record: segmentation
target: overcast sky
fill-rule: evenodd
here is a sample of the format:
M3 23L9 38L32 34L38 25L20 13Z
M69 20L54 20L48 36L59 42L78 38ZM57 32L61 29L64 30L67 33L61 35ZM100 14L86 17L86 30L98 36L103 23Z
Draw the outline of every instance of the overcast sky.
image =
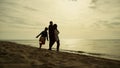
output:
M43 30L44 28L45 27L49 25L49 21L51 21L51 19L54 23L58 24L58 28L60 32L60 38L70 38L89 39L120 39L120 0L0 0L0 39L35 39L35 36Z

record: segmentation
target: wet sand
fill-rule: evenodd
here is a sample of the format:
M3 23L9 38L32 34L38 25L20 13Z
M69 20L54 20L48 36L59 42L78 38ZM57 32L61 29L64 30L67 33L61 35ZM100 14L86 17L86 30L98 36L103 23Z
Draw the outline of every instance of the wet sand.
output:
M4 41L0 41L0 68L18 68L16 67L23 68L120 68L120 61L108 59L101 58L89 56L76 54L64 52L51 51L46 49L39 49L35 47L32 47L27 45L19 44L11 42Z

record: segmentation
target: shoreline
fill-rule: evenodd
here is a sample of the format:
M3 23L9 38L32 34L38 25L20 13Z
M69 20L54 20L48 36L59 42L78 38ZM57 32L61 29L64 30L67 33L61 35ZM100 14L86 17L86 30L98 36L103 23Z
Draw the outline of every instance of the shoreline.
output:
M82 51L72 50L60 49L61 52L65 52L77 54L91 56L101 58L109 59L114 60L119 60L120 62L120 56L116 56L108 54L100 53L95 53ZM11 40L2 40L5 41L13 42L20 44L22 43L19 42L14 42L16 41L25 41L23 40L13 40L15 41ZM36 47L31 44L25 44L23 42L22 45L27 45L29 46ZM56 50L56 48L53 48L53 50ZM42 49L46 49L48 48L44 48ZM37 39L36 41L38 41ZM28 40L27 39L27 41L28 41ZM31 39L31 41L32 41L32 40Z
M62 52L69 52L69 53L82 54L82 55L88 55L88 56L100 57L100 58L113 59L113 60L119 60L120 61L120 55L118 54L115 55L115 54L113 54L114 52L110 54L110 53L105 53L105 52L102 52L102 53L99 51L99 53L97 53L97 51L96 52L87 52L87 51L84 51L85 50L81 51L81 50L76 50L75 49L74 50L72 49L72 50L68 50L68 49L62 49L61 47L60 49ZM36 43L38 43L38 42L36 42L36 41L39 41L37 40L35 41L35 40L31 40L31 41L29 41L30 39L29 40L26 40L27 42L24 42L25 40L6 40L6 41L10 41L10 42L16 42L16 43L23 44L23 45L33 46L33 47L38 47L40 45L36 44ZM47 45L47 47L42 47L46 49L48 49L48 43L45 46ZM36 43L30 42L33 41L36 42ZM54 51L56 48L54 48ZM108 39L107 39L108 40ZM119 50L118 50L119 51Z
M120 66L120 62L119 60L115 60L103 58L96 57L85 55L76 54L72 53L64 52L59 51L61 52L53 51L55 50L50 51L46 49L43 49L39 50L38 48L24 45L23 44L13 43L15 42L0 41L0 68L10 68L8 67L14 68L18 66L24 67L25 68L30 67L28 68L35 66L37 66L34 68L119 68Z
M115 58L116 56L106 54L100 53L92 53L83 51L79 51L69 50L62 49L61 53L62 52L66 52L76 54L89 56L100 58L108 59L113 60L120 61L120 57L118 58L119 57Z

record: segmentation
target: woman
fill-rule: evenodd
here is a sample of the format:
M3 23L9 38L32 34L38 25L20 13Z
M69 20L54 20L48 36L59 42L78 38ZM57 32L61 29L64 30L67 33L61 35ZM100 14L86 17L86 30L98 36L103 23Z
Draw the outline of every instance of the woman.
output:
M54 33L55 41L57 44L57 51L59 51L60 42L59 38L58 34L59 36L59 32L57 28L57 24L55 24L53 25L54 29Z

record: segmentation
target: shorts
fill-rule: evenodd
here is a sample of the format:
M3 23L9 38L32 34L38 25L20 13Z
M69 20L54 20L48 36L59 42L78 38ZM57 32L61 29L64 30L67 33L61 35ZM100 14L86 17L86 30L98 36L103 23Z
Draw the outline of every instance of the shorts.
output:
M44 37L40 37L39 42L41 44L45 44L46 38Z

